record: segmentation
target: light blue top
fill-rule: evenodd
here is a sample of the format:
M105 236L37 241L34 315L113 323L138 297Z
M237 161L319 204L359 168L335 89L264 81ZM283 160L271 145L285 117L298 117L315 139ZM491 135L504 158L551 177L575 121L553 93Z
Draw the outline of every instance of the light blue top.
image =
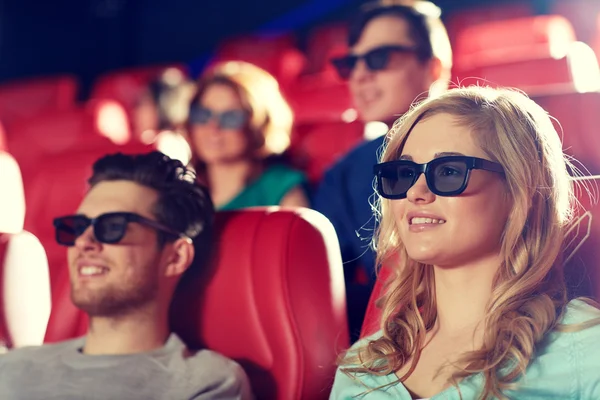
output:
M524 377L520 378L518 390L504 393L512 400L600 400L600 324L590 328L571 333L557 332L550 333L544 343L540 345ZM358 399L363 400L385 400L389 399L408 400L413 399L408 391L398 380L395 374L380 376L368 374L354 374L353 379L338 369L331 394L330 400ZM574 324L600 317L600 311L579 300L573 300L568 305L562 321L563 324ZM484 383L481 373L464 379L459 385L463 400L474 400L479 398ZM461 398L457 389L453 386L430 398L430 400L460 400ZM381 336L381 331L357 343L356 346ZM384 386L386 387L366 393L369 389Z

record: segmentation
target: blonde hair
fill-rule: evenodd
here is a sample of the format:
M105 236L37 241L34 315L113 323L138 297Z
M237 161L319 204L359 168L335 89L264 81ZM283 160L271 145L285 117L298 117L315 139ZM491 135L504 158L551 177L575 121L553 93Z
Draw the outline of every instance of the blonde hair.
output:
M251 115L248 128L254 147L253 155L260 159L272 155L281 154L289 147L291 131L293 122L293 112L281 92L278 82L270 73L259 67L243 61L229 61L216 64L203 75L198 82L196 96L191 100L192 105L198 103L207 89L212 85L219 84L230 86L238 94L243 108Z
M567 298L560 256L565 229L573 214L574 196L568 169L570 164L563 154L560 140L547 113L534 102L520 92L482 87L452 89L436 98L431 98L416 106L395 123L389 134L388 143L381 157L381 163L397 159L410 132L417 123L437 114L451 114L459 125L469 129L487 156L504 167L506 188L513 205L503 231L501 246L502 262L495 277L484 323L485 328L482 348L463 354L458 363L459 369L450 377L455 386L462 377L481 372L486 379L481 398L503 398L502 391L515 388L514 380L523 374L534 354L535 347L549 331L555 329L567 303ZM340 363L344 372L386 375L398 370L412 358L411 367L415 366L427 332L433 327L437 317L433 268L410 259L402 242L390 208L391 200L381 198L378 202L380 225L374 241L378 264L395 265L395 274L388 283L382 303L381 337L345 354Z

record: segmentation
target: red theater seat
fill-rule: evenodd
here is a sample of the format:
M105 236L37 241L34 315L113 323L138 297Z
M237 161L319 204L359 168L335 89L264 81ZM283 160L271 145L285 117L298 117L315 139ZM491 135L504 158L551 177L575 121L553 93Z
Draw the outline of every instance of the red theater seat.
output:
M336 352L348 345L343 269L333 227L322 215L307 209L286 210L274 207L219 213L217 220L217 238L213 263L195 284L188 282L187 288L177 293L172 309L173 328L191 347L208 347L240 362L248 374L258 399L327 399L335 371ZM68 299L68 281L65 275L60 282L53 282L55 304L45 340L53 342L84 334L86 329L85 316L66 306ZM63 293L56 293L59 283Z
M164 64L139 67L126 68L106 73L99 77L95 83L90 94L90 98L95 99L106 99L115 100L121 103L128 112L133 108L138 101L146 86L161 73L169 68L175 68L187 75L186 67L179 64Z
M1 301L0 314L0 341L7 347L41 344L50 312L50 288L46 255L42 246L35 236L23 230L23 222L25 214L25 202L21 177L18 165L14 159L7 153L0 151L0 297Z
M42 78L31 78L14 81L0 85L0 119L5 123L9 123L16 119L26 118L30 118L41 112L49 110L55 110L55 111L68 109L74 106L76 102L78 87L77 79L73 76L68 75Z
M553 117L558 133L562 132L563 148L566 153L574 157L583 164L586 169L593 174L600 174L600 137L597 133L600 122L600 92L594 93L573 93L539 96L532 98L538 103Z
M567 234L567 239L564 253L565 263L565 274L569 297L588 296L600 299L600 270L598 266L598 257L600 246L600 221L594 217L600 215L600 205L598 201L598 196L600 192L600 175L576 180L576 195L581 204ZM383 267L380 272L371 296L362 327L361 338L371 335L380 329L381 311L376 302L384 295L385 285L394 273L390 268Z
M518 88L531 95L594 91L600 89L600 73L597 59L589 46L575 40L575 34L569 21L560 16L538 16L483 24L462 30L457 39L455 72L459 82L470 85L470 78L480 78L487 84L513 87Z
M40 158L47 155L58 154L65 154L78 146L91 147L104 146L111 142L120 144L128 142L131 134L127 117L123 109L118 103L108 100L89 101L82 106L62 111L46 112L30 119L16 121L9 128L7 145L11 152L19 162L24 172L25 179L27 184L30 169L37 167Z
M282 91L287 93L288 88L294 83L304 68L306 60L303 54L296 46L292 37L287 35L279 36L255 36L250 36L236 37L225 41L219 45L211 64L226 61L244 61L255 65L262 68L272 74L282 87Z
M364 124L357 120L357 111L353 108L352 101L347 84L339 80L333 70L327 69L320 73L303 76L294 87L290 99L290 103L294 112L295 122L290 149L295 165L306 173L312 183L317 183L326 169L355 146L364 140Z
M459 9L448 15L446 25L451 42L454 47L458 35L465 29L479 24L518 18L525 17L533 15L533 10L530 4L526 4L523 2L508 4L491 4L479 5L465 9Z
M292 158L295 166L305 172L310 183L315 184L319 182L326 170L330 167L339 159L364 140L363 132L364 128L364 124L359 121L348 123L341 121L334 122L308 123L298 125L294 131L293 145L291 149Z
M342 49L346 50L347 46L348 29L345 23L338 23L319 27L314 30L308 39L306 51L307 57L307 66L304 73L311 74L322 72L330 67L330 62L331 54L334 49Z

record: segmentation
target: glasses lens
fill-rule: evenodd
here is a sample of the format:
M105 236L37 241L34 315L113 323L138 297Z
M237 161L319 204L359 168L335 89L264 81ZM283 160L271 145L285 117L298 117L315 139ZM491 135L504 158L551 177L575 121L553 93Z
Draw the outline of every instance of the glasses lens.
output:
M386 68L388 64L390 59L391 51L389 48L384 47L375 49L369 52L364 56L366 64L370 70L375 71L382 70Z
M106 214L98 217L95 226L94 232L97 240L104 243L116 243L122 239L125 234L128 222L125 216L122 215Z
M444 161L430 166L431 170L430 175L433 179L433 184L438 192L443 193L448 193L460 190L464 184L466 179L468 169L466 163L463 161Z
M83 216L68 216L55 219L54 223L56 231L56 239L59 244L70 246L74 245L76 238L80 236L89 226L91 222L89 219Z
M380 174L382 195L386 196L404 196L406 193L414 183L417 177L417 170L415 166L410 164L398 165L387 166L382 169Z
M212 116L211 110L203 107L195 107L190 110L189 120L193 124L204 125L209 121Z
M246 113L242 110L231 110L223 112L220 116L220 121L219 123L221 128L225 129L229 129L236 130L243 128L246 122Z
M357 60L357 56L348 55L348 56L336 58L331 61L337 71L340 78L345 80L349 78L356 64Z

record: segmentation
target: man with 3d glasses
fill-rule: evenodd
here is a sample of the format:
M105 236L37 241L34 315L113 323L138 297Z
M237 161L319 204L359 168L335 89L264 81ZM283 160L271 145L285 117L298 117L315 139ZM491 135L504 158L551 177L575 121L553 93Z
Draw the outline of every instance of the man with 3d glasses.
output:
M246 375L238 364L210 350L191 351L169 327L169 308L173 295L183 276L196 273L206 263L212 235L213 206L206 189L195 182L194 175L180 162L157 152L133 156L118 154L103 157L94 164L89 190L75 215L56 218L54 224L58 243L67 247L72 302L89 316L89 329L85 337L53 344L14 350L0 358L0 393L4 399L247 399L252 397Z
M447 89L452 65L452 52L446 31L440 19L441 10L429 1L411 0L377 0L364 4L354 19L350 21L348 38L349 54L331 60L340 77L347 81L353 101L361 119L366 122L378 121L386 123L390 127L395 120L407 111L415 100L437 95ZM345 268L350 328L352 337L357 338L375 277L375 254L369 246L376 225L370 203L370 199L374 193L372 167L378 163L378 151L384 143L383 136L360 145L335 164L325 175L314 200L314 207L331 220L338 236ZM358 267L362 267L369 281L365 286L353 282Z

